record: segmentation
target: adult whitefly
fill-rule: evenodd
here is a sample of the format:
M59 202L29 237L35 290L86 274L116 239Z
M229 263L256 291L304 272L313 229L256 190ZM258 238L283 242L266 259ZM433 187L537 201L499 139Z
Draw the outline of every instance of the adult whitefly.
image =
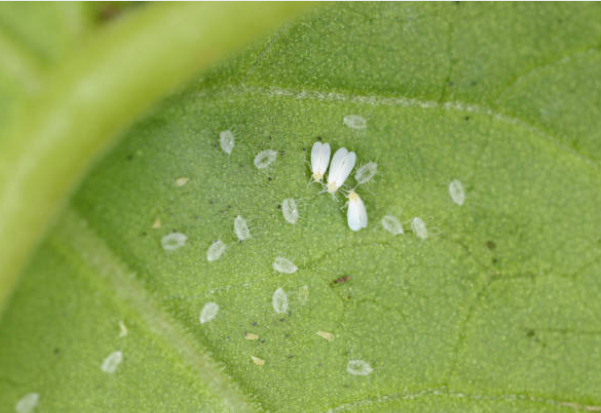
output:
M232 152L235 145L235 139L233 134L230 130L226 130L219 133L219 141L221 149L227 154L230 155Z
M282 257L276 257L272 265L275 270L281 273L290 274L295 273L298 269L298 268L293 262L286 258Z
M235 218L234 223L234 230L235 234L238 239L238 240L242 241L246 240L250 238L250 231L246 221L242 216L239 215Z
M34 412L34 411L37 406L39 402L39 397L40 397L38 393L28 393L23 396L15 405L15 413L30 413Z
M382 218L381 223L384 229L389 232L393 235L397 235L404 234L404 230L401 222L395 217L391 215L387 215Z
M279 314L287 313L289 307L288 306L288 297L282 288L278 288L274 293L272 297L272 306L275 312Z
M370 162L358 168L355 174L355 178L358 184L364 184L371 180L377 173L378 165L374 162Z
M353 231L358 231L363 228L367 227L368 221L367 213L365 206L363 202L357 193L351 190L348 196L348 200L347 221L349 228Z
M343 120L343 124L353 129L365 129L367 125L366 121L362 116L351 114L352 115L348 115L344 116Z
M354 167L356 160L356 155L354 152L350 152L345 148L339 148L333 156L328 175L328 180L327 189L329 193L334 193L342 186Z
M225 243L221 240L217 240L211 244L207 251L207 259L210 263L211 262L218 260L222 255L225 251L227 247Z
M161 241L162 248L166 251L172 251L184 246L187 240L188 239L186 235L178 232L174 232L164 236Z
M284 218L287 222L291 224L295 224L299 217L299 212L296 203L293 198L287 198L282 203L282 211Z
M411 226L412 230L417 237L423 240L427 239L429 234L426 225L422 219L418 217L414 217L411 223Z
M101 366L101 370L106 373L111 374L115 373L118 367L123 361L123 353L120 351L115 351L105 358Z
M372 373L373 369L370 364L362 360L350 360L347 364L347 372L352 375L361 376L366 376Z
M200 323L203 324L207 323L211 321L216 317L219 310L219 305L213 302L209 302L204 305L201 311L199 319Z
M464 205L465 199L465 192L464 188L462 184L459 180L452 180L449 185L449 194L454 203L460 206Z
M311 152L311 163L312 177L315 182L321 182L325 173L326 173L329 164L331 151L329 143L322 143L318 141L314 143Z
M262 151L258 154L256 156L254 160L254 164L257 169L263 169L269 166L275 161L277 156L277 152L270 149Z

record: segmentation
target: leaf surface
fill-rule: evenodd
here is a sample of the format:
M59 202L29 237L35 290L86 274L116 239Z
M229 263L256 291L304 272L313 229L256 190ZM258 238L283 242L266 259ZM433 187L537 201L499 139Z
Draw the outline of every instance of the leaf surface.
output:
M32 261L0 325L0 403L9 409L27 392L40 393L39 411L330 411L560 412L601 410L598 366L601 362L600 243L600 71L601 7L596 4L377 4L337 4L317 11L198 78L132 127L124 138L89 175ZM333 198L310 180L309 153L318 136L335 148L345 147L356 152L359 164L378 162L377 177L356 189L367 207L368 228L355 233L348 229L344 196ZM110 375L99 369L106 355L122 350L124 362ZM281 203L294 197L301 216L293 226L283 218ZM404 224L405 235L392 236L379 222L390 214ZM449 183L458 178L467 194L461 207L449 197ZM162 238L174 232L187 235L183 246L169 251L162 247ZM263 150L277 150L275 162L258 170L252 160ZM230 156L219 147L219 133L230 129L236 141ZM292 261L298 270L291 274L278 273L271 264L280 256ZM234 232L234 219L245 217L251 238L239 242ZM220 258L209 263L206 250L218 239L228 246ZM421 240L410 230L413 217L424 220L429 236ZM215 317L201 324L199 315L208 302L220 306ZM365 129L352 129L342 120L356 114L366 120ZM356 374L356 359L368 363L362 374ZM284 301L277 289L286 293L288 310L280 314ZM120 320L127 328L127 336L120 337Z

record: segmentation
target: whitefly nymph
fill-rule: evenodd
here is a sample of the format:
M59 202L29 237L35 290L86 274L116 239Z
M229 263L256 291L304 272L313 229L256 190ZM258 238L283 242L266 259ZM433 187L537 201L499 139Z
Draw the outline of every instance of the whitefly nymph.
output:
M330 147L328 143L315 142L312 148L311 153L311 165L312 177L315 182L321 182L324 176L329 164L330 159L331 151Z
M348 196L348 202L347 219L349 228L353 231L358 231L363 228L366 228L368 223L368 219L365 206L363 202L357 193L351 190Z
M354 152L350 152L345 148L339 148L333 156L328 175L327 191L332 194L336 192L342 186L354 167L356 160L356 155Z

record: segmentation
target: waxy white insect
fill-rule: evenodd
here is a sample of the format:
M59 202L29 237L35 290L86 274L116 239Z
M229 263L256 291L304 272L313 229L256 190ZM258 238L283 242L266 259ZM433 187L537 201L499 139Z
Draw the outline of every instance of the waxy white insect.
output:
M395 217L390 215L387 215L382 218L381 223L385 230L396 236L400 234L404 234L404 230L402 225L400 221Z
M227 154L229 155L231 154L235 144L235 139L232 132L230 130L226 130L219 133L219 141L221 149Z
M358 184L362 184L366 183L372 179L376 175L378 166L376 162L370 162L358 168L355 174L355 178Z
M270 149L262 151L258 154L256 156L254 160L254 164L257 169L263 169L269 166L275 161L277 156L277 152Z
M417 237L423 240L427 239L429 234L428 235L428 230L424 222L421 218L417 217L414 217L411 223L411 226L412 230Z
M291 261L286 258L282 257L277 257L274 261L272 265L275 270L281 273L290 274L295 273L298 269L298 267Z
M178 232L174 232L167 235L162 238L161 242L162 248L166 251L170 251L175 250L181 247L186 243L187 239L186 235Z
M278 288L274 293L272 299L272 304L273 308L276 313L281 314L288 312L288 298L286 294L282 288Z
M21 398L15 405L15 413L32 413L37 406L39 401L39 393L28 393Z
M282 211L284 218L287 222L291 224L295 224L299 217L299 212L296 203L293 198L287 198L282 203Z
M327 189L329 193L334 193L342 186L354 167L356 160L356 155L354 152L350 152L345 148L339 148L333 156L328 175L328 180Z
M325 173L326 173L329 164L331 152L330 145L327 143L315 142L312 148L311 153L311 165L312 177L315 182L321 182Z
M362 360L350 360L347 364L347 372L352 375L362 376L366 376L372 373L373 369L370 364Z
M207 259L210 263L211 262L218 260L222 255L225 251L227 247L225 243L220 240L216 240L218 241L213 242L207 251Z
M465 192L464 188L462 184L459 180L453 180L449 185L449 194L451 198L457 205L462 206L465 201Z
M250 231L247 224L245 219L242 216L238 215L235 219L234 224L234 230L235 234L240 241L242 241L246 240L250 238Z
M353 231L358 231L363 228L367 227L368 219L365 206L363 202L357 193L351 190L348 196L348 200L347 220L349 228Z
M358 115L350 114L352 115L348 115L343 118L343 123L347 126L353 129L365 129L367 125L367 124L366 120L362 117Z
M216 316L219 310L219 305L213 302L209 302L204 305L201 311L200 317L199 319L201 324L204 324L209 322L213 320Z
M111 374L115 373L118 367L123 360L123 353L120 351L115 351L105 358L101 366L101 370L106 373Z

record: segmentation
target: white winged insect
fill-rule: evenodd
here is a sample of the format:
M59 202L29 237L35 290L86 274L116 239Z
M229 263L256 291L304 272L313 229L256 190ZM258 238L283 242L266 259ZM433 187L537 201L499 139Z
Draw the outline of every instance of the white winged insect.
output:
M342 186L354 167L356 160L356 155L354 152L350 152L345 148L339 148L333 156L329 171L328 178L327 191L332 194L333 194Z
M330 159L331 151L330 147L328 143L322 143L318 141L314 143L311 152L311 165L312 177L315 182L321 182L326 171L328 167Z
M366 228L368 223L368 219L365 206L363 202L357 193L351 190L348 196L349 201L348 202L347 219L349 228L353 231L358 231L363 228Z

